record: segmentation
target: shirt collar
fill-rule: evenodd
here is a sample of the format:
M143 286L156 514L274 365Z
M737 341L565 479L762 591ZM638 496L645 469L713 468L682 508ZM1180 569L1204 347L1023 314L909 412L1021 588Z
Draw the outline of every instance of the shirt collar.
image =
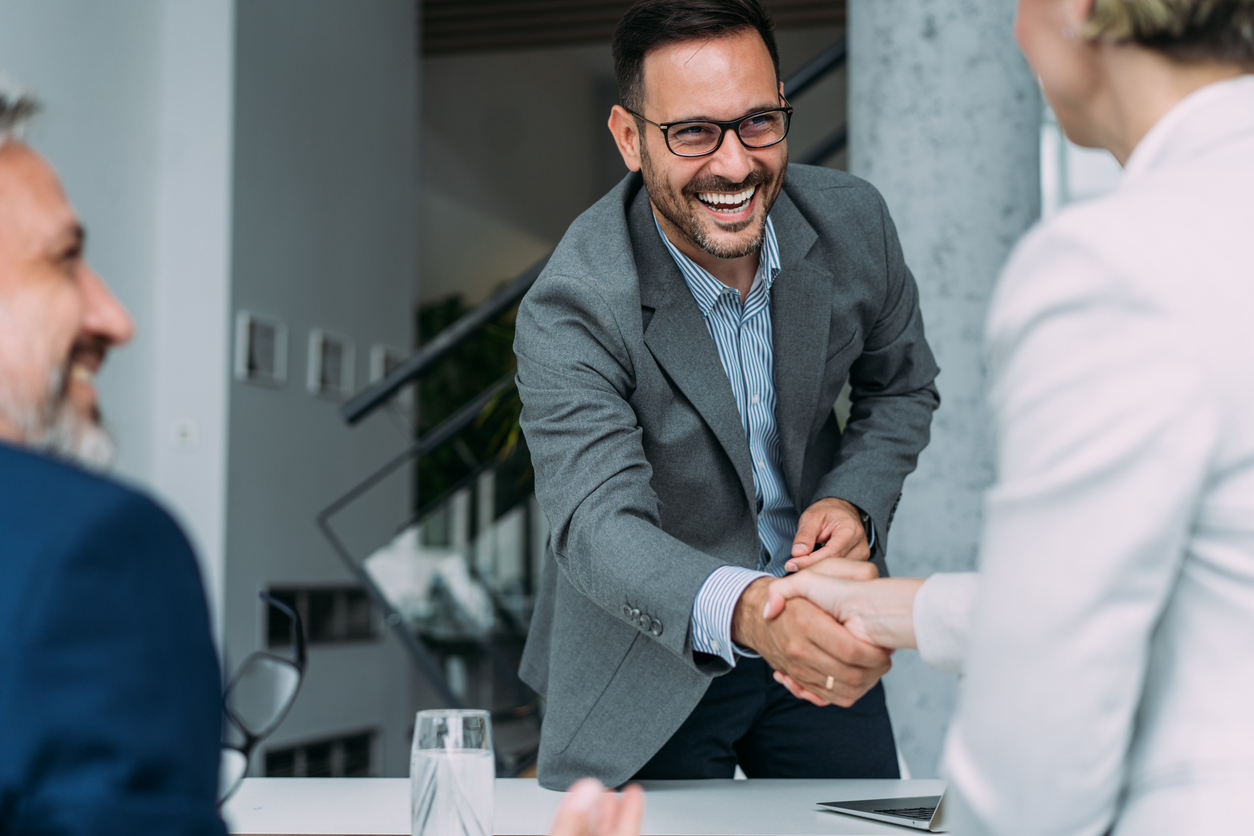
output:
M704 316L709 316L720 295L729 288L675 247L665 234L654 215L655 226L662 241L678 267ZM772 220L768 213L765 225L758 269L750 292L760 284L764 284L768 292L781 269L781 264L777 240Z

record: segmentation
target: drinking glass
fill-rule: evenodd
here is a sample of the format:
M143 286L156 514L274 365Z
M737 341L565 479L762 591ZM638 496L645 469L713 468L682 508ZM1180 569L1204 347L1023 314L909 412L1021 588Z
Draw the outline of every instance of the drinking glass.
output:
M411 836L491 836L493 824L495 766L489 713L482 710L443 709L419 711L417 715L411 758Z

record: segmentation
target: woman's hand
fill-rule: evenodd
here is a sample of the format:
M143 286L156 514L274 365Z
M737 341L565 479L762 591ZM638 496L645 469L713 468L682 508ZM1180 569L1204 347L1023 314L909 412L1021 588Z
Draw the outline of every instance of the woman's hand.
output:
M913 600L924 579L904 578L877 579L873 565L857 561L828 559L770 584L764 617L771 620L784 610L788 599L799 597L805 598L830 614L860 640L885 648L917 648L913 625Z

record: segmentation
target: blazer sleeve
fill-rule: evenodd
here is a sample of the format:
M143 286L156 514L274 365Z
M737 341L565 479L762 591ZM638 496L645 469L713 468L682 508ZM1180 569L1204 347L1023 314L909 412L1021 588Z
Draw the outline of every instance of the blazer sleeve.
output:
M1107 832L1119 805L1124 766L1147 670L1151 639L1182 565L1186 540L1220 435L1222 411L1204 365L1176 315L1160 302L1146 297L1081 236L1037 233L1011 262L994 299L989 328L990 402L996 439L998 478L986 495L981 547L981 584L968 651L963 694L944 755L957 813L966 812L962 832L1098 835Z
M918 650L921 658L929 667L941 672L962 672L966 648L970 634L970 625L979 588L979 575L973 572L959 573L937 573L928 577L916 594L912 615Z
M173 521L149 500L128 492L109 490L85 520L65 520L65 530L43 554L15 624L23 638L0 687L0 724L10 776L0 801L0 832L78 834L168 834L218 836L226 831L216 809L218 759L221 736L221 684L198 567L190 547Z
M722 661L695 663L689 638L694 599L705 579L723 563L662 531L658 499L650 484L652 470L642 446L642 431L629 400L634 389L632 364L612 310L592 281L547 273L536 283L521 305L516 327L517 384L523 404L521 420L536 472L536 494L548 518L556 562L570 583L610 615L628 624L632 607L647 611L662 623L661 635L648 635L699 670L711 674L729 669Z
M925 336L916 283L905 261L893 222L881 197L876 196L882 218L885 293L883 304L865 340L862 353L850 368L850 412L832 468L822 477L812 501L825 497L838 497L853 503L869 515L877 531L876 554L882 557L886 548L888 532L906 476L914 470L920 453L929 443L932 414L941 401L933 382L939 371Z

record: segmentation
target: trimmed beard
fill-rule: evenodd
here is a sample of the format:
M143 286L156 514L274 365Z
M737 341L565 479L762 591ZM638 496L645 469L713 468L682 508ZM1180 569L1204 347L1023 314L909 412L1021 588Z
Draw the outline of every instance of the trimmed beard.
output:
M66 459L92 470L106 470L115 458L116 445L111 435L102 427L98 411L86 417L75 409L68 397L69 371L64 368L49 371L45 396L40 405L18 403L4 387L0 387L0 410L18 430L28 447Z
M697 193L710 191L737 192L753 186L761 187L775 184L776 188L768 203L766 194L758 194L764 209L759 220L751 218L733 225L723 227L724 232L739 233L757 220L757 228L751 238L739 244L724 245L712 240L705 225L701 223L696 211L671 202L670 190L650 188L651 183L661 183L655 176L647 143L642 141L640 145L642 175L652 203L668 222L693 244L705 252L717 258L730 259L740 258L759 251L764 243L766 219L780 190L779 180L774 180L762 169L756 168L740 183L734 184L721 177L708 177L690 182L682 190L681 195L695 199ZM779 179L788 166L786 156Z

